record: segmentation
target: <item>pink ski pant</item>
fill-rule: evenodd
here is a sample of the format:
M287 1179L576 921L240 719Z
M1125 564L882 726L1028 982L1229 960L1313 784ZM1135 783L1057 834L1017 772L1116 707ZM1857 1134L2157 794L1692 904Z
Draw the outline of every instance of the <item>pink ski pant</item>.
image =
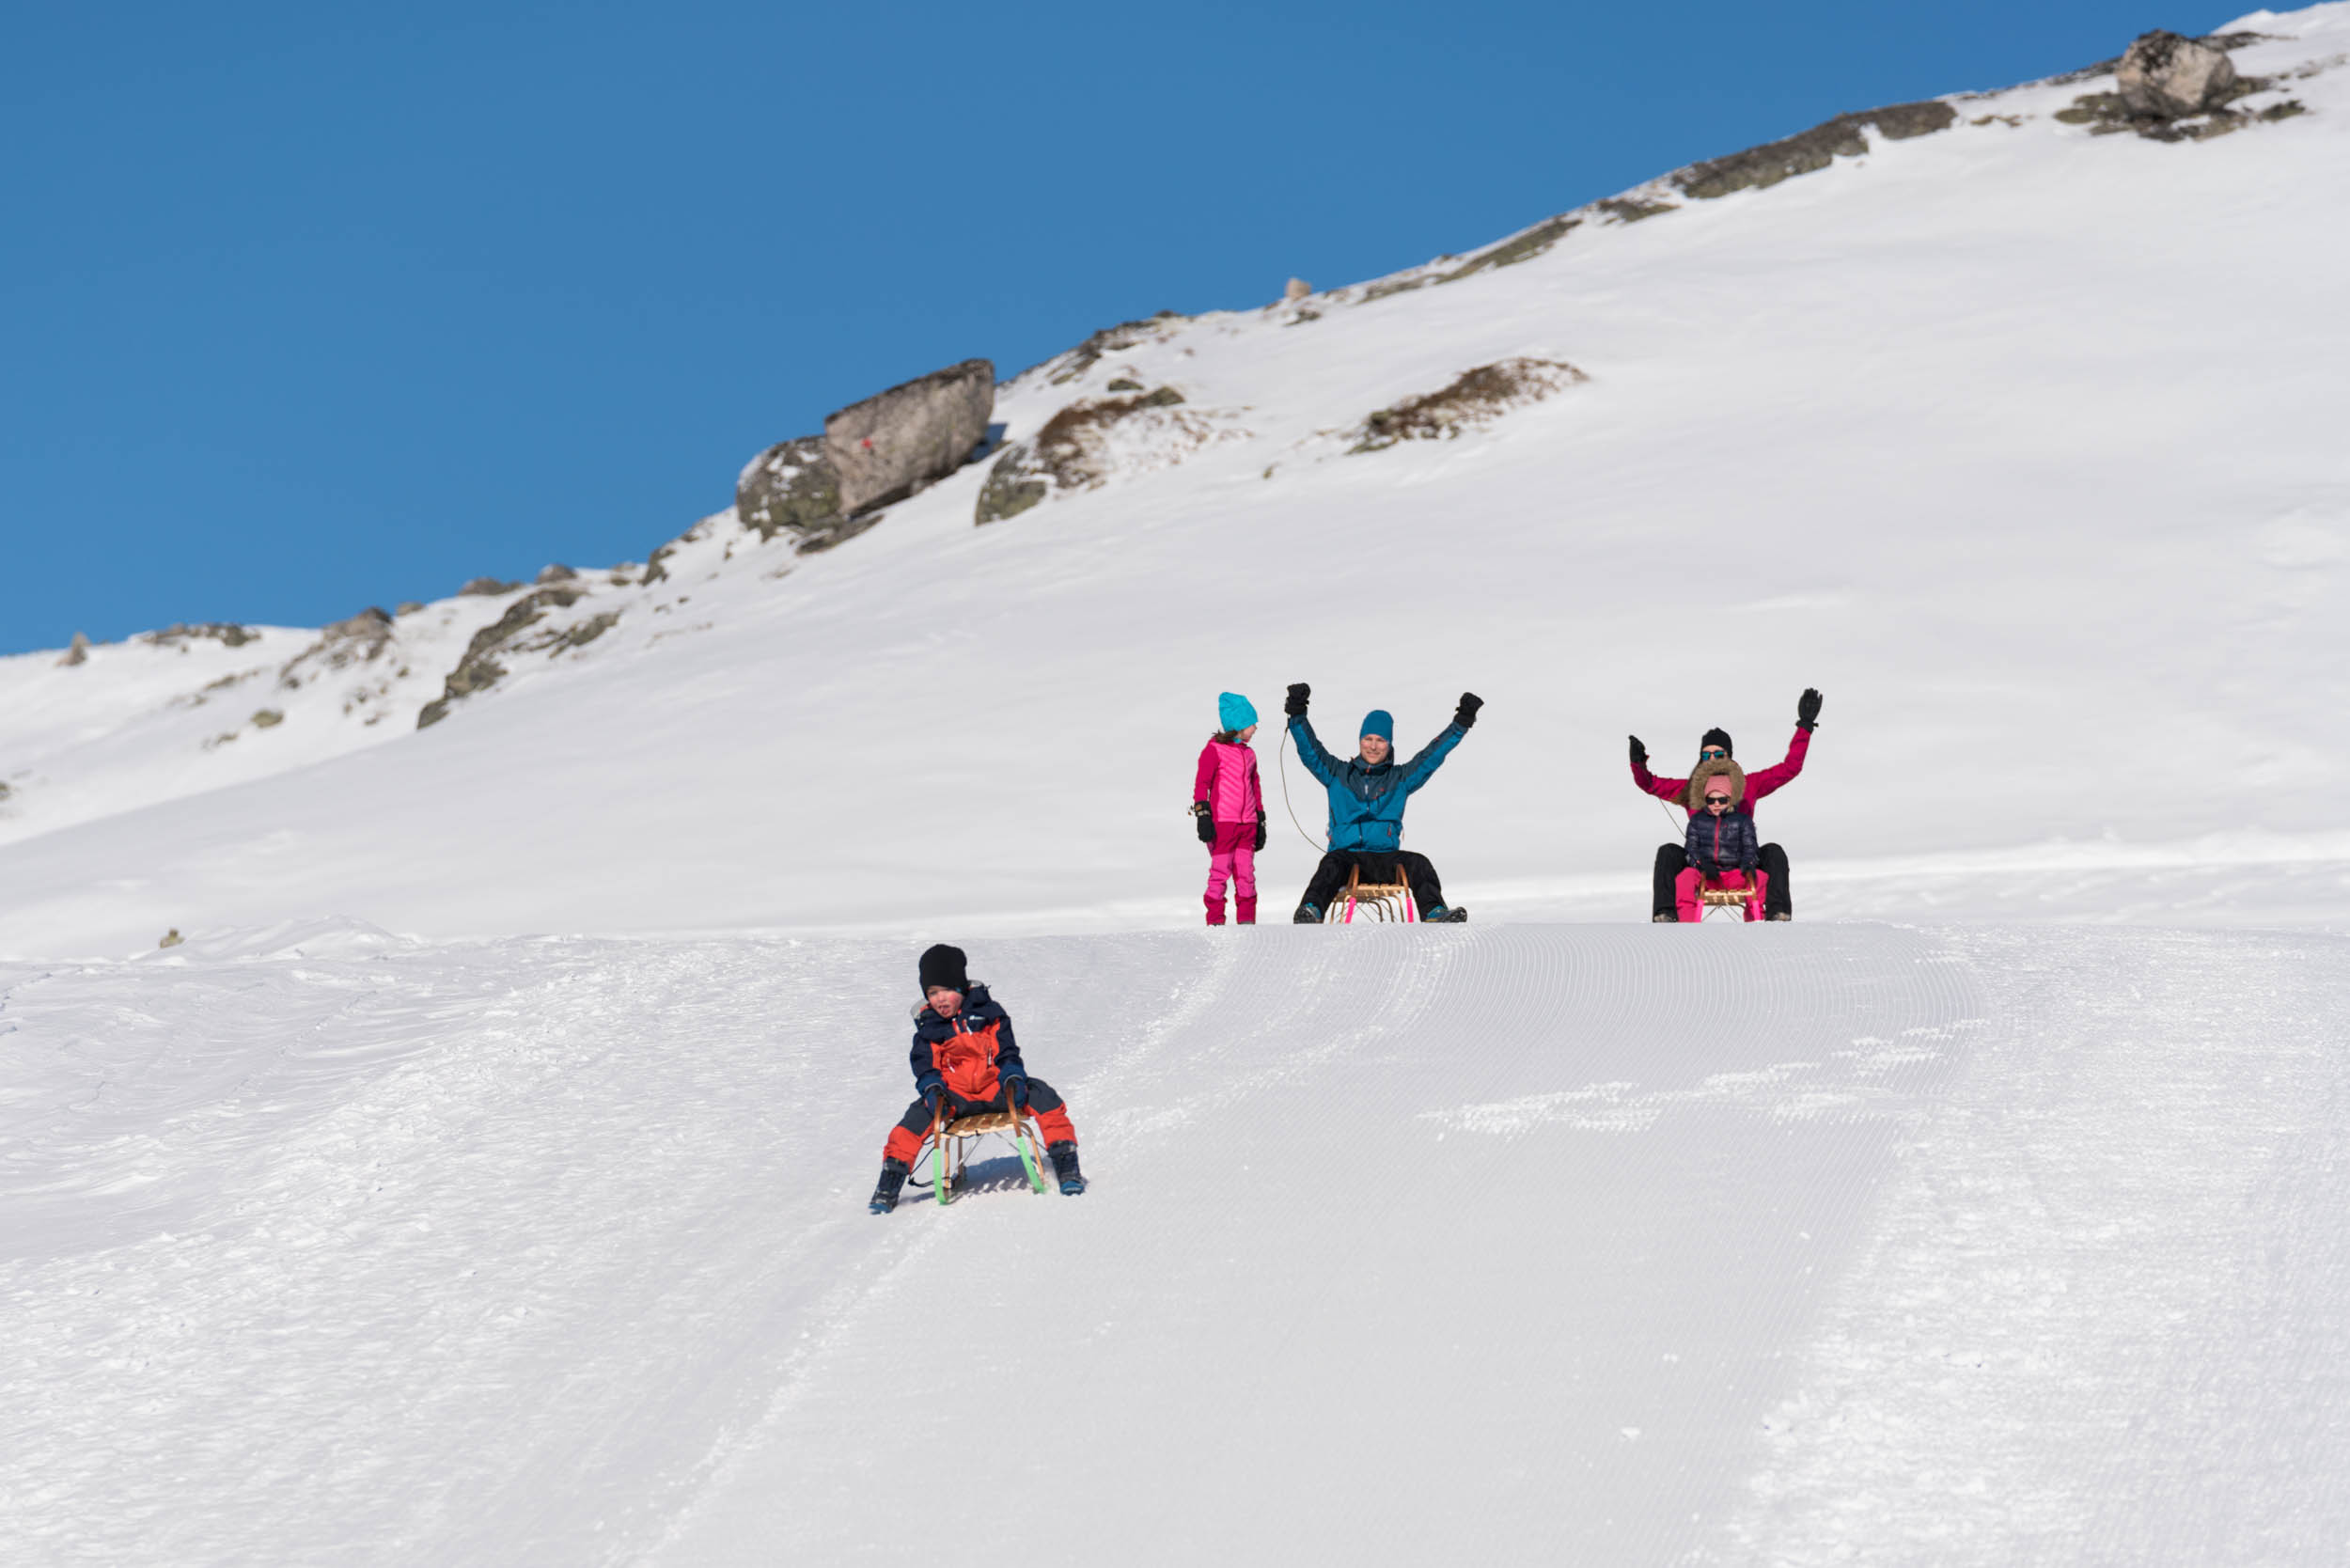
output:
M1705 912L1699 897L1703 875L1695 866L1679 872L1676 878L1676 901L1679 918L1685 923L1700 921ZM1767 890L1768 874L1760 872L1754 876L1744 917L1748 922L1763 919L1763 902ZM1744 873L1733 869L1723 870L1716 882L1717 886L1731 889L1747 888L1748 885Z
M1253 848L1258 823L1216 823L1205 895L1207 902L1221 909L1229 878L1237 899L1253 906L1257 897Z

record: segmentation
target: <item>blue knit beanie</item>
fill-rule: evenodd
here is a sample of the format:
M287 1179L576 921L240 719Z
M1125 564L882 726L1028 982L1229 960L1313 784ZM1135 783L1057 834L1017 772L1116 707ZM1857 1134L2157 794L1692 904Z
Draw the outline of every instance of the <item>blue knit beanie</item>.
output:
M1358 733L1363 736L1374 735L1392 743L1393 721L1390 713L1384 710L1373 710L1366 715Z
M1250 701L1244 696L1227 691L1219 696L1218 704L1220 729L1228 732L1236 732L1258 723L1258 714Z

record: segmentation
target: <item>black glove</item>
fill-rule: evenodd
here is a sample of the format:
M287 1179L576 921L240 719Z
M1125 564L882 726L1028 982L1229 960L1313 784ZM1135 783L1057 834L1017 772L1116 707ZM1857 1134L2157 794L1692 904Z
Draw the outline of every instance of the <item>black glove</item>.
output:
M1287 689L1287 697L1284 706L1285 714L1294 716L1304 715L1307 712L1311 689L1307 682L1292 683Z
M1808 732L1815 728L1823 700L1822 694L1815 688L1806 688L1799 698L1797 726Z
M1264 849L1267 839L1267 825L1265 812L1261 808L1258 817L1252 850L1260 853Z
M1000 1081L1008 1105L1014 1110L1025 1110L1029 1082L1025 1074L1017 1070L1006 1070L1000 1076Z
M1195 818L1198 839L1204 844L1213 845L1215 839L1215 826L1207 804L1203 802L1196 802L1190 809Z
M1484 700L1471 693L1463 692L1452 721L1464 729L1473 727L1479 712Z
M1629 752L1631 763L1636 767L1645 767L1649 760L1649 755L1643 744L1637 736L1629 736Z
M934 1119L946 1120L948 1097L943 1084L934 1083L919 1090L920 1098L930 1109Z

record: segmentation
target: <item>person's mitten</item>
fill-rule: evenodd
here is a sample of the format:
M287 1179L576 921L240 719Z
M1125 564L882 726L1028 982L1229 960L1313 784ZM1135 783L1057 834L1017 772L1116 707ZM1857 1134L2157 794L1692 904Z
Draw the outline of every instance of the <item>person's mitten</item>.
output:
M948 1094L940 1081L919 1086L918 1091L921 1099L929 1108L934 1120L948 1120Z
M1632 766L1645 768L1649 760L1649 755L1643 744L1637 735L1629 736L1629 753Z
M1308 683L1300 682L1289 685L1284 707L1285 713L1293 716L1301 716L1307 713L1310 690Z
M1028 1090L1028 1081L1025 1074L1015 1069L1006 1069L1000 1075L1000 1081L1008 1105L1014 1110L1025 1110Z
M1213 846L1215 837L1215 829L1208 803L1196 801L1189 810L1195 817L1197 837L1204 844Z
M1261 808L1258 813L1256 828L1251 851L1261 852L1267 843L1267 823L1265 812Z
M1464 692L1461 697L1452 721L1465 729L1473 726L1484 701L1472 693Z
M1815 728L1823 701L1822 694L1815 688L1806 688L1799 698L1797 726L1808 732Z

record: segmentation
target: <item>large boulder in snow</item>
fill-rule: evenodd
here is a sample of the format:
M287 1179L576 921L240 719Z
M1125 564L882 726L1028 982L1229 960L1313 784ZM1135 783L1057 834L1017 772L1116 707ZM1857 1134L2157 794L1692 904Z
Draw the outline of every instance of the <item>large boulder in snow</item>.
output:
M842 514L839 477L826 455L824 437L809 436L784 441L762 451L744 467L737 480L736 510L744 525L756 529L764 541L784 528L802 535L834 525Z
M2225 50L2212 43L2159 30L2142 35L2130 45L2116 71L2118 91L2132 115L2168 120L2200 114L2224 103L2238 78Z
M989 359L972 359L894 387L830 415L825 421L824 451L838 478L839 511L850 515L900 499L963 464L985 436L995 396L995 368Z

